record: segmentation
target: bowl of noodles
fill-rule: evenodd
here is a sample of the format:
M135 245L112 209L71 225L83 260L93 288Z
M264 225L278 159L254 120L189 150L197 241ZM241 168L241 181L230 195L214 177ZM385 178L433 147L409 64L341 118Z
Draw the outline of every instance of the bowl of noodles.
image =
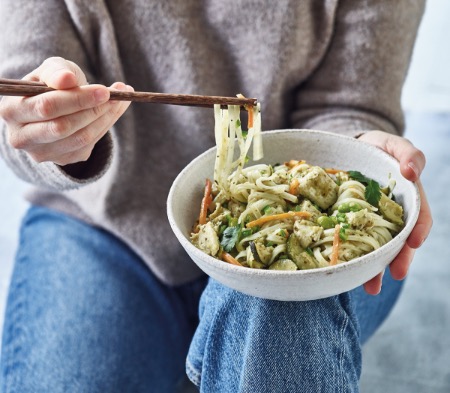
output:
M220 146L212 148L190 162L174 181L168 197L167 210L170 224L176 236L193 261L209 276L227 286L249 295L281 301L303 301L324 298L354 289L383 271L401 250L418 217L420 202L417 186L401 175L398 162L380 149L356 139L332 133L312 130L275 130L262 133L260 144L265 147L263 158L256 161L249 158L247 147L243 160L239 163L240 154L229 152L228 169L224 172L218 161ZM239 139L232 143L238 148Z

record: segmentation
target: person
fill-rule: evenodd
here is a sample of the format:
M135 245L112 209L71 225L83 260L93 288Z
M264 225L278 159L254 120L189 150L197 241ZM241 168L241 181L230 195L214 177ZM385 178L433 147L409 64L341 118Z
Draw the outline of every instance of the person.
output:
M26 199L32 204L23 221L7 305L1 355L1 392L181 392L186 372L202 392L357 392L361 367L361 346L375 332L396 302L416 248L427 238L431 225L430 211L419 179L426 162L422 152L401 136L404 126L400 95L424 6L421 0L388 2L351 0L211 1L177 0L163 2L135 0L125 2L61 0L3 0L0 5L0 76L42 82L57 90L33 97L3 97L0 107L2 122L0 153L15 173L33 186ZM181 249L167 223L164 206L172 180L189 161L214 143L212 110L194 108L109 101L111 90L134 90L231 96L241 92L262 102L263 129L309 128L355 136L388 152L398 160L403 176L419 185L422 201L419 219L400 254L390 263L390 272L376 276L362 287L340 295L310 302L278 302L245 295L206 278Z

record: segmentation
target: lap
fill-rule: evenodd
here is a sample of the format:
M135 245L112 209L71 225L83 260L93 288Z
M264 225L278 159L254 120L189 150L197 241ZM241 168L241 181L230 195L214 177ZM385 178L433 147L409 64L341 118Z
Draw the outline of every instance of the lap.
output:
M236 292L211 279L201 298L200 311L200 323L192 341L187 362L187 371L190 378L202 391L241 392L287 391L357 392L361 368L361 346L381 324L395 303L402 285L386 274L382 294L376 297L365 294L361 287L350 292L324 299L306 302L284 302L261 299Z
M184 377L184 360L196 324L198 299L204 285L202 280L192 284L171 288L160 283L134 253L128 247L106 232L51 210L35 207L30 210L22 225L20 245L11 282L4 328L1 368L5 391L49 391L56 392L84 391L134 391L174 391L174 386Z

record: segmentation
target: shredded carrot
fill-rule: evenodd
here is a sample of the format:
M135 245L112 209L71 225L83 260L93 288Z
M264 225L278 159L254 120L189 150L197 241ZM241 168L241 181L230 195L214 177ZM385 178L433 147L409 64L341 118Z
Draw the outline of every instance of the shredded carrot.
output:
M341 170L333 168L326 168L324 169L326 173L331 174L336 174L340 172L346 173L346 171Z
M260 218L250 222L246 224L246 227L249 228L257 226L260 226L265 223L271 221L275 220L290 219L295 219L296 217L303 218L310 218L311 214L309 212L303 211L288 211L290 212L266 216L264 216Z
M289 191L288 192L293 195L297 195L298 194L299 180L296 178L294 178L291 182L289 187Z
M248 106L246 107L248 114L248 129L249 131L252 127L253 128L254 121L253 116L254 113L253 108L252 106Z
M338 255L340 243L340 235L339 237L340 231L340 226L338 223L335 227L332 250L330 257L330 265L336 265L338 261Z
M231 264L239 266L244 266L232 256L229 254L225 252L222 252L221 256L222 260L223 260Z
M206 182L204 194L201 204L201 207L199 217L199 224L201 225L206 223L206 220L208 208L212 201L212 197L211 193L212 189L212 184L210 180L206 178Z
M303 160L291 160L289 161L284 163L284 165L285 165L291 169L292 169L298 165L303 164L306 162Z

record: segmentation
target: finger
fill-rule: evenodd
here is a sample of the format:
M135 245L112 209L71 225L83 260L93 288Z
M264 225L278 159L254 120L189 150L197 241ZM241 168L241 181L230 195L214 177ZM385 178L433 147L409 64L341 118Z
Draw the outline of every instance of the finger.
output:
M68 90L61 90L49 92L32 97L23 98L20 103L20 110L16 109L16 113L15 122L22 124L44 121L54 119L71 114L100 105L108 101L110 96L109 89L102 85L88 85Z
M382 281L384 273L384 271L383 271L370 280L364 284L364 288L366 292L367 293L371 295L377 295L380 293L382 285Z
M396 280L403 280L407 274L415 253L415 250L408 246L408 244L405 244L398 255L396 257L391 263L389 267L390 268L391 276Z
M28 151L29 155L37 162L51 161L62 166L78 162L87 160L92 149L95 145L113 125L129 106L130 102L120 102L118 105L109 103L105 104L110 107L107 112L98 118L93 122L64 139L52 143L37 145Z
M86 76L77 64L60 57L52 57L47 59L34 71L26 76L24 79L31 80L40 81L53 88L58 89L69 89L87 84Z
M407 240L408 246L415 249L419 248L427 238L431 230L433 222L432 217L431 210L426 197L424 190L420 181L420 180L416 183L419 190L421 201L420 209L418 218L417 222Z
M9 141L13 148L27 150L36 145L52 143L65 138L71 135L77 131L87 126L106 113L110 110L110 104L107 102L101 105L74 113L66 116L62 116L52 120L25 124L24 126L15 128L10 131Z
M66 153L52 161L56 164L62 167L72 164L88 161L92 153L95 146L98 141L94 142L94 143L74 152ZM97 139L100 140L101 138Z

